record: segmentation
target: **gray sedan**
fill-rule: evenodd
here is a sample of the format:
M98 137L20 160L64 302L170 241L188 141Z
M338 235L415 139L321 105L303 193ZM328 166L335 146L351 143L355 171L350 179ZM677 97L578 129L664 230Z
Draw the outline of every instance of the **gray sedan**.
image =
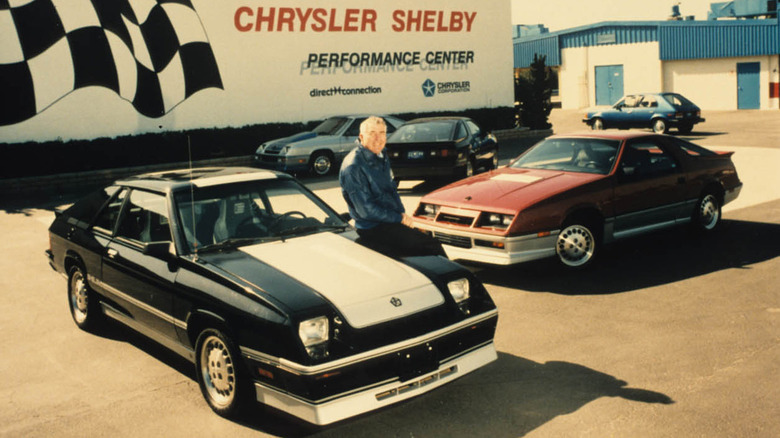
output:
M356 145L359 133L359 125L369 114L358 115L336 116L328 118L321 123L312 131L299 133L289 137L269 141L259 146L254 155L255 164L259 167L291 173L303 172L307 171L314 175L323 176L329 174L337 163L341 161ZM388 136L404 123L401 119L389 116L381 116L386 122Z

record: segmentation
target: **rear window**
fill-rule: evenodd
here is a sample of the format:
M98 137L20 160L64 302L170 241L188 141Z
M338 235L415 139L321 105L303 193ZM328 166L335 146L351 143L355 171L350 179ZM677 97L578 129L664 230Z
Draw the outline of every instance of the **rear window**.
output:
M666 139L684 151L689 155L694 156L713 156L718 154L703 147L678 138L671 137Z
M675 106L691 106L695 105L691 101L679 94L673 93L668 93L663 95L665 99Z
M119 187L115 186L110 186L103 189L93 192L77 202L67 209L63 214L69 217L68 222L81 228L86 229L95 217L102 206L115 194Z
M388 142L397 143L447 142L453 140L454 122L450 121L436 121L432 122L416 123L402 125L388 140Z

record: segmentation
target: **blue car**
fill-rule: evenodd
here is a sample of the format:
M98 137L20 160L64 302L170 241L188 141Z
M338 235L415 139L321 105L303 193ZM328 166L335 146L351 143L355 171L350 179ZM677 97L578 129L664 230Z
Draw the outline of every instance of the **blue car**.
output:
M582 120L594 130L600 130L610 128L628 129L633 128L650 128L656 133L665 133L674 126L680 134L689 134L692 130L694 125L706 121L701 116L700 108L682 95L675 93L647 93L626 95L614 105L608 108L602 108L589 112Z

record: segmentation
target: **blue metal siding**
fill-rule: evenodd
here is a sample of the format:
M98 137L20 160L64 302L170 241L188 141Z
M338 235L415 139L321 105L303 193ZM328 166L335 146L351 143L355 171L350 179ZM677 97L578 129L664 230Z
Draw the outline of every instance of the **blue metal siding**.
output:
M560 50L567 48L586 47L659 41L659 59L663 61L674 60L774 55L780 54L780 28L777 17L773 19L716 21L670 21L648 22L605 22L552 33L544 37L519 38L514 40L514 64L516 68L524 68L530 66L535 53L547 55L546 65L557 66L561 63Z
M561 61L558 36L552 36L550 37L539 38L528 40L514 44L514 68L527 68L532 64L535 54L546 55L545 66L559 66Z
M771 55L780 53L777 20L742 20L727 22L686 22L664 25L660 26L660 35L659 48L661 60L675 60L750 56Z
M658 25L641 25L637 26L629 25L603 25L596 27L569 34L560 35L561 43L561 48L571 48L612 44L628 44L658 41Z

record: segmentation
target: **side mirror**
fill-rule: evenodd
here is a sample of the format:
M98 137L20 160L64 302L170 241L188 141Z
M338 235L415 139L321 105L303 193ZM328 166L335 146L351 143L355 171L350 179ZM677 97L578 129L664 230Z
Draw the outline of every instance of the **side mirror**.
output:
M148 255L153 257L167 260L173 255L171 251L172 242L168 241L160 241L156 242L149 242L144 244L142 252L144 255Z

